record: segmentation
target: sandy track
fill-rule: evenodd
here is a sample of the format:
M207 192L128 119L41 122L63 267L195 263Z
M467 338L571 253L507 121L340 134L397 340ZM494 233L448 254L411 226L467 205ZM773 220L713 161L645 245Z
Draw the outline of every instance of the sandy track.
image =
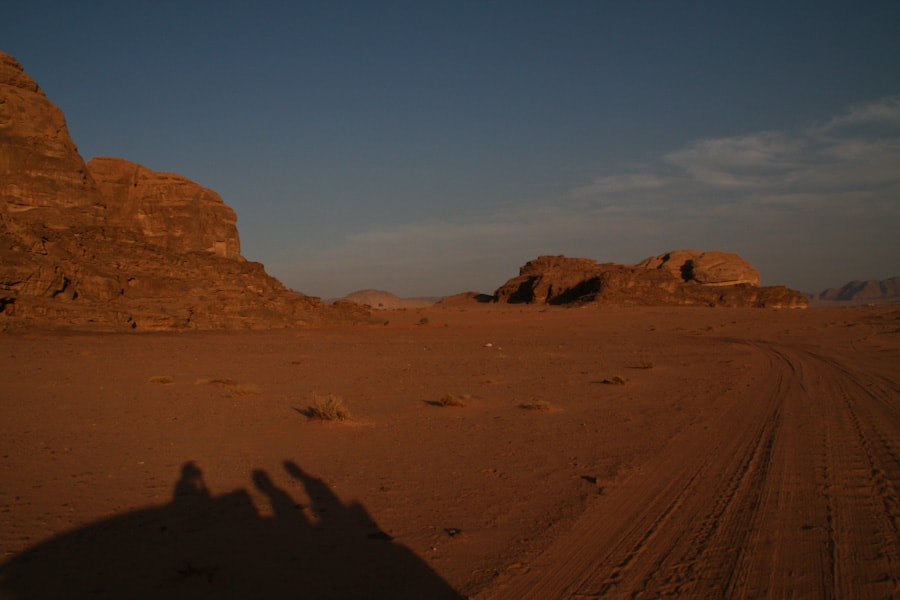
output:
M730 340L747 344L756 352L752 369L757 385L738 391L738 401L691 424L670 441L673 450L651 459L623 485L590 506L569 533L556 541L524 574L502 581L482 597L498 598L599 597L730 597L887 598L900 594L900 508L896 486L900 478L900 420L897 383L875 376L869 376L829 355L786 344Z

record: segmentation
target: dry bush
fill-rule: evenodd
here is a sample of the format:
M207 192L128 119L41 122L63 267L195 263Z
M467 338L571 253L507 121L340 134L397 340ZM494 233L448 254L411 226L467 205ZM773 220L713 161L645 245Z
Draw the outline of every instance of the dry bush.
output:
M521 408L528 410L541 411L547 411L551 410L552 406L550 402L546 400L535 399L528 401L521 404Z
M305 412L306 416L311 419L327 421L342 421L349 420L351 416L349 410L345 407L341 398L333 394L329 394L326 396L314 395L314 403Z
M160 375L151 377L148 381L149 383L158 384L169 384L173 382L173 377L169 375Z
M465 407L463 400L468 398L468 396L458 397L453 394L448 393L443 396L438 402L439 406L460 407Z
M610 378L605 379L601 382L605 384L616 385L623 385L628 381L623 377L617 375Z

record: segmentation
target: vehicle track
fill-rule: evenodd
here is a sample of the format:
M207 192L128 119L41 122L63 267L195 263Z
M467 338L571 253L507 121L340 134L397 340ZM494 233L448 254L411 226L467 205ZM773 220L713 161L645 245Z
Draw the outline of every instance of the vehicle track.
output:
M567 534L559 538L521 574L503 579L480 596L486 598L652 598L670 596L701 598L883 598L900 596L900 391L893 381L868 375L825 351L780 343L729 339L722 342L746 344L753 350L753 387L735 390L727 409L711 412L676 435L668 445L672 450L651 458L627 480L591 505Z

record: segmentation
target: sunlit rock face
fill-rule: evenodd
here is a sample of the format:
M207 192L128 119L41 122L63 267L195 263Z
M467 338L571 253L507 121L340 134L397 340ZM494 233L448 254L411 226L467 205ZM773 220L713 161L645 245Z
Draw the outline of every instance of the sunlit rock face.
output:
M748 262L735 254L717 251L680 250L649 258L636 265L597 262L589 259L560 256L541 256L523 266L518 276L509 280L494 293L495 302L549 304L582 304L593 303L627 305L687 305L786 308L806 308L809 300L801 293L781 286L759 287L759 273Z
M12 57L0 51L0 156L0 191L3 201L0 205L0 217L14 217L17 222L42 224L52 228L65 228L73 221L94 225L102 223L102 203L96 186L69 135L63 114L45 95L36 82L23 71L21 65Z
M677 275L685 281L694 281L701 284L714 286L746 284L759 287L760 282L760 276L757 270L747 261L736 254L715 250L709 251L687 250L677 250L653 257L647 258L638 265L646 268L667 270Z
M214 192L179 175L155 172L135 163L115 158L95 158L86 165L68 133L63 115L13 57L0 52L0 330L26 326L137 330L288 327L319 320L352 320L364 317L362 309L324 307L318 299L295 293L267 274L261 264L247 261L241 255L235 212Z
M103 195L106 207L106 224L111 227L120 227L140 233L147 242L175 253L206 251L225 258L240 259L240 243L236 225L237 217L215 192L176 174L156 172L135 163L117 158L97 157L88 161L87 168Z

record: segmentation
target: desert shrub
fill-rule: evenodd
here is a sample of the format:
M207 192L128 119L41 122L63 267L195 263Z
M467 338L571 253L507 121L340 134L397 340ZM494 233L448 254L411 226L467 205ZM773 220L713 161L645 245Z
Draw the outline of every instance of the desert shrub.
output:
M453 394L448 393L443 396L438 402L439 406L459 407L463 407L466 405L462 400L468 396L458 397Z
M528 410L541 411L549 411L552 407L551 403L548 400L534 399L520 404L521 408Z
M306 414L310 419L329 421L344 421L350 419L351 416L349 410L344 406L343 401L340 397L333 394L329 394L326 396L314 395L314 404L307 409Z
M605 384L616 385L624 385L627 380L620 376L617 375L610 378L605 379L601 382Z

